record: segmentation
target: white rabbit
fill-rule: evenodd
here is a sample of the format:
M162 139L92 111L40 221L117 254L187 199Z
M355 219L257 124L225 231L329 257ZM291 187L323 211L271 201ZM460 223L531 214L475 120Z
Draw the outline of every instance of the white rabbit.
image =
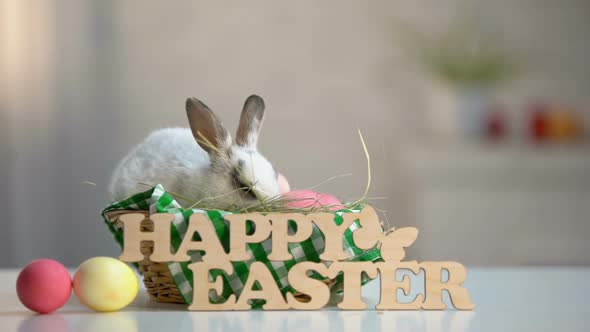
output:
M270 162L257 151L257 140L264 116L264 101L257 94L247 98L242 111L235 143L215 115L205 104L194 98L186 99L186 110L190 128L167 128L154 131L122 160L113 174L109 188L112 199L120 200L147 189L146 184L153 185L162 184L167 191L178 194L191 200L178 200L184 206L203 199L209 207L225 208L234 204L238 207L250 205L257 199L256 195L263 197L273 197L279 195L278 174Z

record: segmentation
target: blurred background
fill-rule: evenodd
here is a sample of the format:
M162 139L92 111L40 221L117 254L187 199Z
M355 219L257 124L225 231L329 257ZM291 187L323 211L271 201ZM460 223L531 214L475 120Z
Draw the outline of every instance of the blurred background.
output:
M388 226L419 226L421 233L407 257L420 260L457 260L473 266L528 265L589 265L590 259L590 157L588 142L590 115L590 4L587 0L411 1L184 1L164 2L148 1L0 0L0 200L3 206L0 221L0 266L21 266L34 258L51 257L73 267L91 256L118 255L119 250L98 214L110 201L106 189L112 170L125 153L155 128L186 125L184 99L192 95L206 102L234 132L245 97L254 92L266 99L267 113L259 148L289 179L293 188L304 189L341 174L353 174L330 181L317 189L351 200L362 195L367 180L366 160L355 128L361 128L371 156L373 179L370 194L376 207L385 210Z

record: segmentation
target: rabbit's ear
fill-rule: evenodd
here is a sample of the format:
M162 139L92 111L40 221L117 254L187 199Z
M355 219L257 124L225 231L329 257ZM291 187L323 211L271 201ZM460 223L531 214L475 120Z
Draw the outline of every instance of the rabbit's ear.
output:
M236 137L236 143L240 146L247 147L255 149L257 144L258 136L263 122L265 105L263 99L256 95L250 95L245 102L241 115Z
M188 98L186 101L186 108L188 119L193 135L201 147L210 154L218 154L227 151L232 146L231 137L222 125L218 118L215 115L204 103L195 98Z

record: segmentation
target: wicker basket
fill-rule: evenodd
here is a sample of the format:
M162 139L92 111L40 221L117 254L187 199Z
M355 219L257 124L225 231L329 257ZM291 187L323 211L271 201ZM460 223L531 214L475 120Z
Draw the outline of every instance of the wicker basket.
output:
M143 277L143 281L147 291L152 299L157 302L168 303L178 303L185 304L181 294L176 285L168 268L167 263L163 262L151 262L148 257L153 251L153 242L149 241L143 241L140 249L145 258L138 263L138 268ZM149 218L149 211L145 210L113 210L106 212L107 220L120 228L122 225L119 219L120 216L130 213L141 213L146 217L141 224L141 231L154 231L153 223ZM306 294L295 292L294 296L304 303L312 299ZM327 279L322 281L331 287L336 283L336 279Z
M149 241L143 241L141 245L141 251L144 255L144 259L138 263L138 268L143 277L144 284L151 298L157 302L172 303L185 303L180 292L176 286L166 262L153 262L148 259L153 250L153 243ZM140 213L145 215L146 219L142 221L141 228L142 231L153 231L153 222L148 219L149 211L145 210L113 210L106 213L107 219L112 223L121 227L119 216L129 213Z

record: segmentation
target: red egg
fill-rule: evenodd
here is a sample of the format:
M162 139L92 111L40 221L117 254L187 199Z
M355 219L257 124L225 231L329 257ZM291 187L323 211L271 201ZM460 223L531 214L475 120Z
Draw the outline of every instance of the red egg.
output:
M40 313L50 313L62 307L68 300L72 291L72 283L69 271L59 262L49 259L40 259L32 262L25 267L20 273L17 280L17 295L24 306L33 311Z
M287 193L283 196L289 200L286 204L288 207L297 209L314 208L323 206L328 208L334 211L344 208L340 201L334 196L329 194L321 193L309 190L295 190Z

